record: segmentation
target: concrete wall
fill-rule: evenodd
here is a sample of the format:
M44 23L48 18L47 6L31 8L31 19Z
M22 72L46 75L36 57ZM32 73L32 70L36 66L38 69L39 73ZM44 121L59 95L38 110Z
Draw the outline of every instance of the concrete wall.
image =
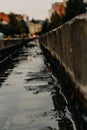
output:
M76 87L76 88L80 93L82 97L82 99L85 103L86 107L87 105L87 14L83 14L76 17L70 21L59 27L54 30L51 31L44 35L40 37L40 43L51 52L52 55L57 58L64 67L66 71L71 77L72 80L77 84Z

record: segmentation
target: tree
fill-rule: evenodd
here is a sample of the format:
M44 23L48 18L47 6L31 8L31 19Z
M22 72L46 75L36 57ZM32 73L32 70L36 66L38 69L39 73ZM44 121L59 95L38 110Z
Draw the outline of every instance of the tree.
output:
M56 12L57 11L53 12L53 13L50 19L50 23L48 19L45 20L42 27L42 33L46 33L51 30L55 28L56 28L62 24L62 17L59 16Z
M19 22L16 17L16 14L12 13L9 14L10 20L10 25L13 26L14 30L13 29L14 33L15 34L20 34L20 27Z
M23 33L28 34L29 33L29 29L27 25L27 24L22 17L22 16L16 14L10 13L9 15L11 22L10 20L10 25L14 27L12 27L13 29L13 33L16 34L22 34ZM21 17L21 18L20 19L20 17Z
M67 3L66 12L63 18L63 22L65 22L71 19L76 16L86 12L85 3L84 5L83 0L69 0Z
M47 18L43 23L42 29L42 33L47 33L50 29L50 24Z
M51 29L52 29L56 28L62 24L62 18L58 15L56 11L54 12L53 13L51 17Z
M27 33L29 33L29 29L26 22L24 20L20 20L19 24L20 28L20 32L23 33L29 34Z

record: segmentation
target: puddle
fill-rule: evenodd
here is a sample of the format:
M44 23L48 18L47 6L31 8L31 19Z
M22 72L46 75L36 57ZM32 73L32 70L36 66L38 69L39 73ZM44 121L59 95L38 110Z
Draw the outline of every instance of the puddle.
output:
M25 47L19 52L19 56L13 59L14 67L12 68L9 67L3 74L10 73L2 77L0 77L1 86L0 91L0 130L77 130L73 128L72 121L68 118L71 116L67 107L66 111L63 111L66 107L67 106L65 102L64 97L63 95L57 96L55 91L54 88L55 79L53 79L53 77L51 69L49 69L48 62L47 64L45 58L42 54L44 53L41 50L39 45L35 46L29 47ZM62 104L57 101L62 101ZM60 109L57 107L60 106ZM67 123L67 128L66 126Z

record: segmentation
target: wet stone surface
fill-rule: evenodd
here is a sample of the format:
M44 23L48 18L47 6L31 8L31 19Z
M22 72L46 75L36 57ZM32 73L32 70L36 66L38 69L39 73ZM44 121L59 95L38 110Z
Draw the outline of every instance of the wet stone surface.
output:
M4 73L0 73L0 130L76 130L75 126L70 113L67 107L67 102L64 96L61 92L61 89L55 77L53 75L48 62L47 64L45 57L44 57L39 45L35 46L25 48L27 47L23 47L22 51L21 49L18 56L12 59L12 63L10 63L8 67L2 72ZM59 88L58 90L56 89Z

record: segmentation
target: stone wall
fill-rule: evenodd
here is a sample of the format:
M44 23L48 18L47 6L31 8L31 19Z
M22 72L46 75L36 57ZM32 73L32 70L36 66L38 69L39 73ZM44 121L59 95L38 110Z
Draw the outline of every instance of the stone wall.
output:
M52 56L56 57L64 67L67 74L68 73L70 75L71 79L75 82L76 86L76 87L78 91L81 95L82 96L82 100L85 101L85 105L87 106L87 14L83 14L78 16L61 26L47 33L40 37L40 42L42 45L43 46L51 52Z

